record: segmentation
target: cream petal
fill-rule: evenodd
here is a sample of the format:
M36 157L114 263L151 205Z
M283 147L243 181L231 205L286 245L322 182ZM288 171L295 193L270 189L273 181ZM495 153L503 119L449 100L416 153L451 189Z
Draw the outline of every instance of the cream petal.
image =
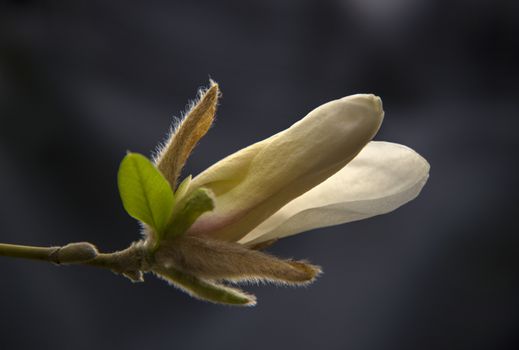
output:
M336 225L390 212L411 200L417 196L427 180L430 166L426 160L410 148L402 145L386 142L378 142L372 141L345 167L319 185L290 202L244 237L238 242L247 245L252 245L273 239L281 238L320 227Z
M187 233L207 235L217 239L237 241L290 201L311 189L332 175L353 159L378 130L383 118L381 99L373 95L361 94L346 97L326 103L312 111L304 118L287 129L267 139L252 145L220 161L193 179L190 188L206 187L215 193L215 210L202 216Z

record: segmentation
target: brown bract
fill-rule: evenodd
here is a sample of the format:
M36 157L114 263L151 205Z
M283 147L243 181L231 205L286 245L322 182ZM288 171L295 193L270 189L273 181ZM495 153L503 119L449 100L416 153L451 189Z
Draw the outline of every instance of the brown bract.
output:
M207 133L213 122L217 107L218 98L220 93L218 84L212 81L209 89L205 90L201 90L199 99L192 106L177 126L172 130L168 139L156 156L155 161L157 167L163 174L175 190L178 178L184 165L192 151L201 138Z

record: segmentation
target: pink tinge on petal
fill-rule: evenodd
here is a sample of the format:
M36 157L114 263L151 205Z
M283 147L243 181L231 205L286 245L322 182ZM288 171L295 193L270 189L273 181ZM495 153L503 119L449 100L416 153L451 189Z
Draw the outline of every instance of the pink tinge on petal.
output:
M203 214L188 232L192 234L209 235L218 240L237 241L293 199L308 191L341 169L358 154L365 144L371 140L380 127L383 117L382 103L379 98L373 95L354 95L326 103L310 112L307 116L287 129L267 139L252 145L220 161L193 179L190 188L206 187L215 194L215 211Z

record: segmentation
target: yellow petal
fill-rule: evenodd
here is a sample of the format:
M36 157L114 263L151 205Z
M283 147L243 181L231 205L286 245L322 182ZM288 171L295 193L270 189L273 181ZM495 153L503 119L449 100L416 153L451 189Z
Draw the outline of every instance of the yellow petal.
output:
M356 158L333 176L289 203L257 227L239 242L246 245L252 245L273 239L285 237L316 228L330 226L358 220L389 212L415 198L427 181L430 167L427 161L418 154L408 147L397 144L385 142L370 142L359 154Z
M378 130L383 118L382 104L380 98L367 94L358 94L329 102L313 110L304 118L287 129L267 139L252 145L220 161L193 179L190 188L206 187L215 194L215 210L200 217L188 232L192 234L209 235L213 238L231 241L237 241L290 201L306 192L326 179L342 168L357 155L360 150L370 141Z

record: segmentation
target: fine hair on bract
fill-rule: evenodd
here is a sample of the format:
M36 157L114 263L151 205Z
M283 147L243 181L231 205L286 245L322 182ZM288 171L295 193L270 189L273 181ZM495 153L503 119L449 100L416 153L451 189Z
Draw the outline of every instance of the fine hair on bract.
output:
M218 99L221 95L218 84L211 79L209 89L202 88L198 90L197 98L189 103L187 110L180 119L175 120L168 134L166 141L158 145L154 158L154 162L175 190L182 168L198 142L208 131L214 121Z

